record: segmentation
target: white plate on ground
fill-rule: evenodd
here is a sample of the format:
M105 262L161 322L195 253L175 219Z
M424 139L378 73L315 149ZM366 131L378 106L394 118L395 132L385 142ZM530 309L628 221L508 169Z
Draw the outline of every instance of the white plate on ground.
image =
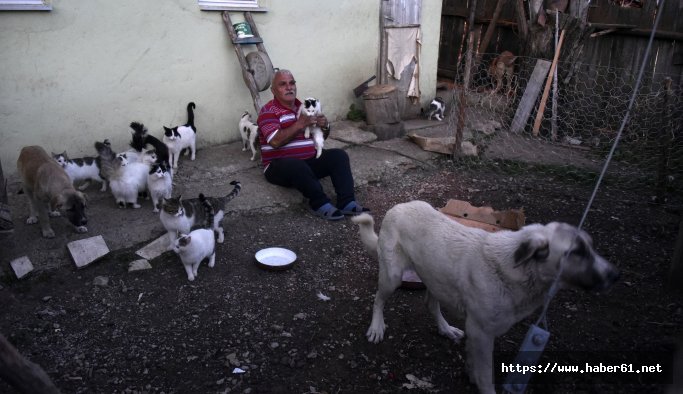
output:
M270 270L284 270L290 268L295 262L297 257L295 253L288 249L277 247L263 249L258 251L255 255L256 262L259 267Z

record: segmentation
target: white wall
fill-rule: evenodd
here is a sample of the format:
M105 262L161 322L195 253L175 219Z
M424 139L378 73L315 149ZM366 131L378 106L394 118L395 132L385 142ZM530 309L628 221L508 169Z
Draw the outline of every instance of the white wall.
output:
M244 110L254 111L250 94L243 81L238 61L219 11L200 11L195 0L142 1L136 0L101 0L73 1L53 0L52 12L0 12L0 159L6 176L16 172L16 160L21 147L36 144L55 152L66 150L73 157L95 154L93 141L109 138L116 150L125 150L130 136L129 122L142 121L154 135L161 137L162 126L182 124L186 121L186 103L196 102L195 119L200 147L239 140L236 123ZM376 73L379 47L379 1L357 0L336 1L296 0L284 1L260 0L268 12L252 14L274 66L292 70L298 82L299 96L316 96L322 100L325 112L332 119L343 119L354 99L351 89ZM425 0L423 7L423 36L421 86L424 103L435 93L441 1ZM272 97L268 90L260 94L264 103ZM233 22L242 21L242 13L233 13Z

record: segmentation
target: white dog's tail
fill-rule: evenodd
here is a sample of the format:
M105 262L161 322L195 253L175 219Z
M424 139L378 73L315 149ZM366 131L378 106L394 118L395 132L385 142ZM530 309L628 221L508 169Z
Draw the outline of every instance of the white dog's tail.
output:
M351 221L359 226L359 232L361 240L365 247L368 252L376 258L378 257L377 247L378 243L378 237L374 230L374 220L372 216L366 213L360 215L352 217Z

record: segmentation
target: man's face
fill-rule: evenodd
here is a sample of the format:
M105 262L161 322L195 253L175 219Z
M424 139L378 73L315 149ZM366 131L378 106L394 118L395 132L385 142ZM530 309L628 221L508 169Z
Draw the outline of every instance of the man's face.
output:
M278 73L274 79L273 85L271 89L274 97L283 104L293 106L295 102L297 91L296 86L296 82L293 76L289 73Z

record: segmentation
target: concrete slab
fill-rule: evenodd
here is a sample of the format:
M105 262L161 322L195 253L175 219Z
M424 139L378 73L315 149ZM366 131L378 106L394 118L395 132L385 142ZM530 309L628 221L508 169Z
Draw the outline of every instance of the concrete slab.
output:
M27 256L23 256L11 261L10 264L17 278L20 279L24 277L34 269L33 265Z
M152 267L148 260L144 259L140 259L130 262L129 265L128 272L132 272L136 271L152 269Z
M167 233L162 235L144 247L136 251L135 253L142 258L147 260L151 260L159 256L168 250L169 250L170 242Z
M98 234L98 236L88 238L70 242L66 245L78 269L83 268L99 258L107 254L109 250L102 236Z

